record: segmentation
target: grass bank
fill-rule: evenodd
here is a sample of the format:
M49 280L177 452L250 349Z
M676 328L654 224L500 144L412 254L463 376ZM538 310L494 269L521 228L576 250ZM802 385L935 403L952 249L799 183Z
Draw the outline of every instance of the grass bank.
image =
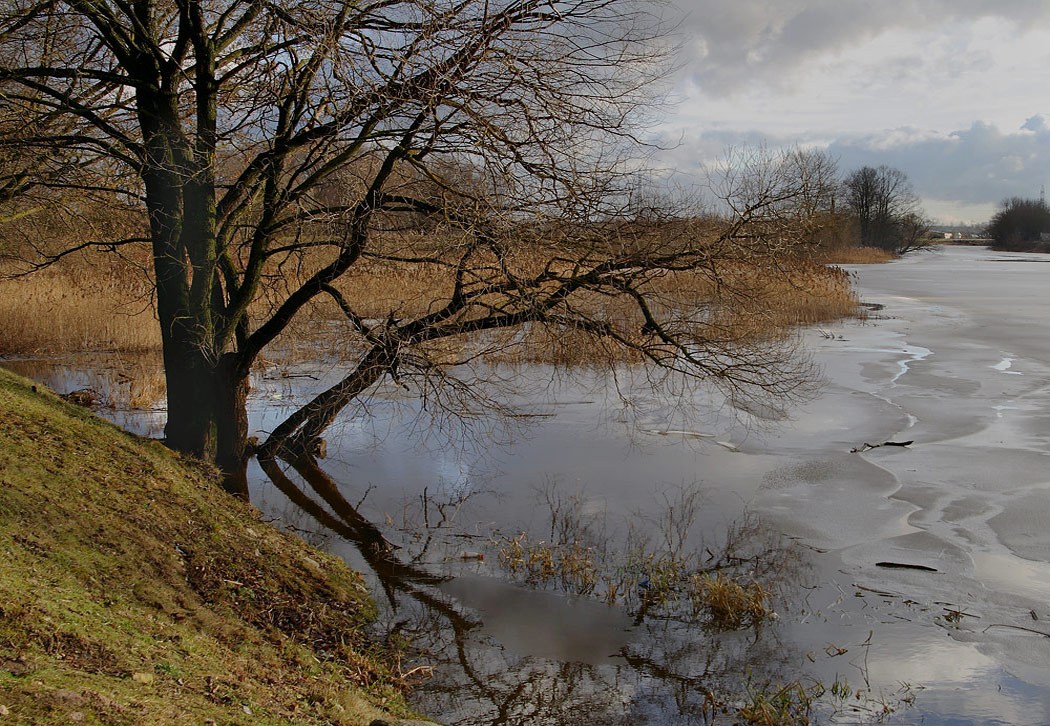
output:
M0 369L0 632L0 722L140 724L145 723L364 723L404 708L385 654L365 640L360 630L374 615L374 606L359 576L342 563L259 521L255 510L223 493L209 473L179 460L159 444L134 437L10 373Z

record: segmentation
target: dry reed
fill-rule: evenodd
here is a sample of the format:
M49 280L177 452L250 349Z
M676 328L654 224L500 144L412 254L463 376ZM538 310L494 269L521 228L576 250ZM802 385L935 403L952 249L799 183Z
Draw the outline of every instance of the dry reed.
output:
M26 277L0 280L0 356L106 350L127 353L159 350L160 340L147 276L131 265L115 265L103 252ZM702 306L711 312L710 323L738 340L776 336L793 327L818 324L856 314L857 303L847 275L838 269L806 260L790 260L776 265L760 261L727 263L719 268L717 278L708 271L682 272L655 277L649 284L655 311L687 317ZM362 318L409 318L435 311L448 300L453 286L448 267L364 260L336 284ZM503 333L486 340L493 362L572 365L640 362L640 355L575 330L537 327ZM312 303L278 340L276 357L303 360L356 355L353 339L335 302L324 295ZM623 298L597 295L573 303L593 318L609 322L626 336L637 334L645 323L632 303ZM252 307L252 318L262 320L313 266L305 263L281 278L274 277L266 294ZM547 250L528 248L517 253L511 262L520 274L538 271L548 261ZM443 341L448 359L458 354L466 341Z
M45 270L27 277L0 279L0 355L17 355L65 353L89 351L109 351L133 353L160 349L160 333L153 310L148 279L128 269L71 270L67 268Z
M880 264L896 260L897 256L890 252L883 249L863 246L845 246L832 249L823 254L821 261L830 264Z

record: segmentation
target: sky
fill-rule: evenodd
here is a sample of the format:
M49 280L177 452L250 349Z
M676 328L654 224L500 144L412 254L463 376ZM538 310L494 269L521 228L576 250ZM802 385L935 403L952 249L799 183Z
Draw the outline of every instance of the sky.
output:
M671 0L685 16L678 31L682 43L669 112L653 131L662 146L671 148L660 162L687 180L723 155L726 148L760 144L828 149L844 173L863 166L886 164L906 172L930 217L943 223L986 222L1005 197L1038 198L1042 184L1050 187L1050 0Z

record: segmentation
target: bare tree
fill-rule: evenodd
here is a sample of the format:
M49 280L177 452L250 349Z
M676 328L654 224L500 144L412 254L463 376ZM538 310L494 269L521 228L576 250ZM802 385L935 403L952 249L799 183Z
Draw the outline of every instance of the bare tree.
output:
M931 221L919 212L915 211L902 215L896 222L896 228L897 242L896 253L901 255L917 250L929 248L930 244L929 236L931 225Z
M624 0L288 0L10 0L0 16L0 102L4 114L21 121L0 140L0 150L42 160L23 170L19 190L39 194L77 190L139 206L146 211L168 392L167 444L219 463L234 490L243 492L247 447L246 397L251 366L292 322L322 300L330 300L345 316L343 347L356 356L343 379L277 426L261 450L267 455L309 448L342 409L382 379L391 378L428 396L467 396L473 392L451 375L459 366L509 344L501 330L547 330L549 340L575 335L689 376L712 377L734 390L754 386L783 394L793 389L783 353L687 306L671 291L674 276L699 269L717 283L719 261L774 253L792 240L790 225L801 222L809 183L789 158L765 167L776 172L726 192L735 213L714 235L680 220L660 225L625 222L638 181L630 155L664 66L665 26L642 4ZM362 277L376 270L416 281L415 302L385 301L361 291ZM76 249L136 244L139 235L97 235L70 248L45 250L35 265L47 265Z
M866 166L847 175L844 185L845 201L859 222L861 244L902 254L919 246L928 226L921 212L919 201L906 175L900 170L886 166L874 167Z

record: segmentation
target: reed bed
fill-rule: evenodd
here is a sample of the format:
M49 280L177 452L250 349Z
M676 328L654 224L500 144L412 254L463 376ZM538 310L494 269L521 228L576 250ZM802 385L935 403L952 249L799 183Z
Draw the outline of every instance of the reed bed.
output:
M657 282L662 298L689 303L714 305L725 321L751 326L754 335L771 334L785 327L816 324L854 315L858 304L848 274L837 268L807 260L791 259L779 263L745 262L727 263L719 268L717 276L687 272L663 278Z
M159 350L161 341L153 305L149 281L143 274L118 267L73 270L65 267L44 270L26 277L0 278L0 355L31 355L99 351L134 353Z
M839 269L807 261L793 260L786 264L764 267L754 263L726 264L715 278L700 272L682 272L659 277L650 282L648 294L653 312L677 332L688 326L693 335L723 342L730 347L786 337L799 327L815 325L858 315L859 304L847 273ZM641 353L570 327L558 328L532 326L523 330L501 334L490 341L493 361L516 364L550 364L580 367L642 362ZM644 343L643 320L637 308L628 299L596 296L577 305L595 318L611 323L622 337Z
M0 355L49 355L88 351L107 351L128 354L159 350L161 344L148 275L132 264L113 264L111 256L96 252L25 277L0 279ZM717 276L706 270L657 275L647 284L656 314L685 320L700 310L719 337L743 341L781 336L795 327L820 324L857 314L857 301L846 272L812 260L789 258L774 264L767 260L728 262L718 267ZM351 305L364 319L409 318L435 311L449 299L453 288L448 267L367 259L336 284ZM576 330L535 327L501 333L485 341L494 362L578 365L639 362L639 355ZM297 360L354 356L358 351L335 301L323 295L313 302L277 341L275 358ZM636 307L624 298L596 294L576 301L577 309L595 319L609 322L625 337L638 336L644 323ZM307 259L292 272L272 278L268 292L252 307L252 319L262 320L313 266ZM525 246L510 261L519 274L536 273L547 263L549 250ZM460 353L466 341L444 341L436 345L449 360Z
M898 257L891 252L878 248L862 246L844 246L829 250L821 255L821 261L828 264L881 264L895 260Z

